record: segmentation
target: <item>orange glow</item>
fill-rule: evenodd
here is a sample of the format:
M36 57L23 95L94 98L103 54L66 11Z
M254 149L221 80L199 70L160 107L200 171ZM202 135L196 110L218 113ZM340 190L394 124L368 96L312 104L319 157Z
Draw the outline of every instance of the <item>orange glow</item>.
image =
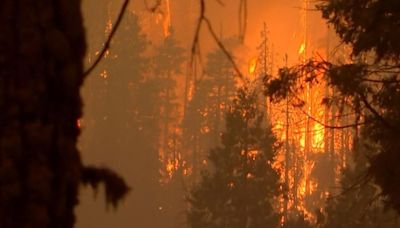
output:
M170 35L171 21L171 15L170 0L165 0L163 5L162 5L164 9L162 9L160 10L162 11L157 14L155 19L157 24L161 23L164 37L168 37Z
M113 25L111 19L109 18L106 25L105 32L107 34L108 34L112 31Z
M257 58L252 58L249 63L249 74L252 75L255 73L257 65Z
M76 126L80 129L82 125L82 120L80 119L78 119L76 123Z
M248 152L248 156L251 160L255 161L253 160L256 160L257 155L258 157L259 151L257 150L253 150Z
M277 119L274 123L273 125L273 129L274 133L278 136L280 136L280 138L279 139L283 141L286 137L286 136L284 132L284 127L285 127L284 123L281 119Z
M324 148L324 142L325 128L320 124L315 124L313 127L313 139L312 144L313 148L322 149ZM321 150L317 150L317 152L323 151Z
M166 167L166 170L169 176L171 177L174 171L175 167L175 165L171 162L173 161L169 160Z
M250 173L247 173L246 177L247 179L251 179L254 178L254 175Z
M352 146L351 131L325 129L322 124L337 126L349 124L351 119L333 118L346 110L328 110L319 102L326 96L326 89L323 80L322 84L311 87L304 83L304 90L295 95L305 103L302 108L292 106L291 100L275 104L269 98L264 99L260 92L259 108L265 106L267 119L277 140L274 144L278 150L275 161L270 165L279 172L282 192L278 199L280 205L275 205L281 213L297 211L303 212L309 216L311 211L320 206L318 200L324 201L322 193L327 197L333 190L323 187L325 181L315 178L319 159L326 155L333 156L335 181L339 184L341 172L349 160L344 151ZM179 174L190 184L199 178L201 169L209 165L204 159L214 144L220 142L219 132L224 131L224 112L230 108L225 100L205 106L210 108L197 108L197 102L203 102L201 86L208 84L205 72L207 53L216 45L213 40L209 41L209 33L203 28L201 40L202 52L196 63L189 62L187 67L182 67L181 72L176 78L176 91L171 92L177 111L171 114L171 119L164 120L165 107L160 103L160 113L146 116L143 120L152 120L158 130L152 145L158 154L159 163L157 167L161 183L167 184ZM309 0L300 0L293 3L296 7L290 6L290 10L283 13L279 10L260 8L253 12L249 11L249 26L245 42L246 50L232 51L235 62L248 81L255 79L262 71L272 77L266 80L274 79L279 69L284 66L290 67L299 64L304 64L313 53L318 53L315 58L333 60L333 54L327 55L324 29L315 23L312 10L307 12ZM174 1L170 0L161 0L161 4L154 13L145 12L138 14L143 32L149 40L150 46L144 56L149 57L153 55L154 47L159 45L174 30L174 36L182 43L182 47L191 47L193 32L198 18L198 2L193 0ZM222 41L231 36L232 23L237 24L236 20L225 20L227 15L222 13L223 6L220 13L211 7L206 13ZM194 129L184 129L186 123L193 119L184 117L192 115L192 111L200 113L199 119L216 119L211 109L219 109L219 131L214 133L216 123L210 121L187 123ZM96 77L106 85L107 92L113 88L108 85L114 77L108 67L100 68ZM98 123L85 118L76 121L77 128L87 128ZM251 150L241 154L250 163L260 155L259 151ZM113 27L115 15L106 21L105 29L100 30L107 37ZM106 52L104 58L114 60L116 55L112 50ZM264 21L271 22L263 31L264 35L260 37L260 26ZM146 134L146 123L138 118L143 126L139 126L140 133ZM252 85L263 87L262 80L257 79ZM137 83L129 84L130 90L135 91ZM152 72L143 75L146 80L152 78ZM253 173L245 173L246 178L253 178ZM94 58L99 55L98 51L88 57ZM281 217L282 227L287 217ZM232 189L236 184L230 181L229 185ZM307 202L311 201L316 204L311 206ZM227 8L236 4L225 4ZM336 45L332 39L332 48ZM135 119L139 112L135 110ZM282 196L287 193L287 200ZM229 39L226 46L230 48ZM185 2L184 8L179 5ZM223 81L225 75L220 75ZM241 82L236 82L238 88ZM213 97L216 91L211 91ZM110 117L104 115L104 120ZM187 16L180 18L180 14ZM288 24L287 28L283 24Z
M188 89L187 98L189 102L193 99L194 89L194 82L190 81L189 84Z
M100 77L104 78L104 79L108 78L108 74L106 70L104 70L100 73Z
M305 148L306 143L306 139L307 135L306 132L306 128L304 127L303 126L300 130L301 133L300 140L299 142L301 147L304 148Z
M167 37L170 35L171 19L171 15L170 0L166 0L166 14L165 18L163 22L163 26L164 36Z
M304 90L297 95L305 103L302 108L294 108L289 100L288 108L286 103L273 104L266 102L268 106L267 114L280 148L272 167L281 173L280 179L282 183L287 182L287 186L281 185L281 189L288 189L287 202L283 197L279 197L280 206L277 206L279 211L295 211L304 213L311 220L315 219L313 212L320 204L328 194L318 194L332 191L324 188L315 175L315 168L318 156L324 156L330 143L328 132L321 123L328 123L325 114L329 113L321 103L326 91L326 86L322 83L315 86L304 84ZM308 32L309 28L308 22L312 20L307 16L308 0L299 0L303 4L301 8L299 26L302 30L293 35L293 39L290 44L291 48L285 63L280 62L276 57L274 61L273 47L268 49L270 57L263 59L265 63L253 53L246 53L238 63L240 69L248 74L248 79L253 79L257 72L261 71L260 66L265 64L265 72L273 73L285 64L289 67L295 64L304 64L312 53L318 53L318 57L326 58L326 52L321 48L317 51L314 37ZM192 148L188 151L183 151L182 145L177 145L177 152L171 150L175 147L175 142L170 141L160 154L160 159L163 163L163 174L167 182L180 169L184 177L191 178L196 178L200 168L208 165L203 153L207 153L207 149L201 147L201 142L196 142L199 148ZM171 0L162 0L161 10L156 16L156 21L159 26L157 31L166 37L170 36L171 18L171 4L176 3ZM341 167L335 167L335 174L339 174L346 161L346 157L338 154L340 150L347 145L351 145L351 139L340 132L335 132L334 141L334 152L338 162L342 162ZM187 82L182 83L186 101L191 102L196 91L195 80L190 78ZM242 156L247 156L248 162L255 160L258 155L258 151L242 151ZM199 134L204 135L210 134L213 126L205 124L199 127ZM200 113L202 117L208 117L212 113L203 109ZM228 104L221 102L217 107L223 112ZM181 151L183 157L175 158L174 153ZM195 167L191 157L196 153L197 158ZM228 187L235 188L235 182L229 182ZM246 173L246 178L253 178L253 173ZM173 131L170 125L168 129L170 136ZM286 218L281 216L282 225ZM310 205L311 200L315 205ZM175 135L181 135L181 131ZM193 141L199 140L193 137ZM287 158L289 162L285 163ZM104 76L107 76L105 71Z
M179 161L178 159L172 160L174 159L168 159L167 163L165 168L168 179L171 179L174 174L174 173L179 167ZM168 183L168 180L164 180L164 182Z
M203 126L200 131L201 131L202 134L205 134L210 132L210 128L207 126Z
M301 55L305 53L306 47L305 43L302 43L299 49L298 54Z

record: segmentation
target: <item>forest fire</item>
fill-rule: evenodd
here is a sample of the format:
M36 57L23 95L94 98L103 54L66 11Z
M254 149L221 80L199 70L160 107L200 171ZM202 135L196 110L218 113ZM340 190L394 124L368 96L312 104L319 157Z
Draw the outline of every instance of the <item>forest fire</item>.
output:
M239 8L229 1L154 0L141 12L138 1L132 5L104 58L104 64L99 65L84 92L88 105L85 118L83 149L95 152L84 156L104 156L112 165L123 168L123 173L135 187L135 201L128 199L129 214L144 214L143 218L137 218L138 227L250 227L255 224L265 227L339 227L334 225L328 226L339 213L337 204L354 204L364 192L358 192L350 199L341 197L331 200L361 170L358 166L367 167L368 161L360 165L353 161L360 128L358 124L380 104L375 102L369 112L355 114L354 106L362 110L373 96L343 95L343 91L327 83L328 73L307 62L321 60L331 61L331 66L338 63L352 64L363 59L353 60L350 54L351 50L334 46L340 43L340 38L333 35L319 16L311 10L311 0L290 1L293 7L288 7L286 1L239 0ZM98 25L100 33L91 36L100 40L111 33L116 12L116 3L107 0L106 15L100 27L97 22L88 25ZM96 57L103 43L96 40L96 48L89 48L91 58ZM239 11L239 20L226 20ZM269 216L275 225L262 220ZM111 159L108 151L118 151ZM373 188L365 192L379 192ZM333 73L347 72L341 69ZM148 205L143 210L139 205ZM238 21L240 27L237 35Z
M400 228L400 44L400 5L398 0L236 0L146 0L142 1L116 0L87 1L47 0L5 0L0 6L0 228L48 227L79 228L93 227L188 228L311 228ZM93 199L97 192L104 193L104 202ZM105 214L109 206L119 209L117 213Z

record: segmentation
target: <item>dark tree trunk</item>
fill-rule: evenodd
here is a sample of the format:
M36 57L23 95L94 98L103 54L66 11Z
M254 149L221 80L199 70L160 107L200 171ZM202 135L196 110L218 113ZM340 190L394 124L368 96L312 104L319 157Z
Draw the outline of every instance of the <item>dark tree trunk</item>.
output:
M0 0L0 227L7 228L73 227L75 220L73 210L78 201L77 196L82 166L76 144L79 133L77 122L81 115L80 87L83 81L83 58L85 50L84 32L80 7L80 0Z

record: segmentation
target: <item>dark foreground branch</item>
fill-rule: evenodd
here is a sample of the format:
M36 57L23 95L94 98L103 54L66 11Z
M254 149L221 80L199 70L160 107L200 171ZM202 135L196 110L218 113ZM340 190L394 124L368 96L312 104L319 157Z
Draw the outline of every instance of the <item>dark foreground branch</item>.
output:
M83 185L92 187L96 192L101 184L103 184L105 188L106 201L107 205L110 204L115 208L122 199L126 196L130 189L125 182L122 177L117 174L111 170L106 168L99 168L91 166L87 166L82 169L82 173L81 180Z

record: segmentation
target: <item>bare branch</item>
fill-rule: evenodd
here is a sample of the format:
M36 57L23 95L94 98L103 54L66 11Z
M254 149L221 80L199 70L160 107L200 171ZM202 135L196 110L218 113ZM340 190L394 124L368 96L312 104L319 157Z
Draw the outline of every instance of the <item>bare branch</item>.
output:
M364 94L359 93L361 100L364 104L367 109L382 123L389 128L395 131L399 131L399 128L396 127L389 123L385 118L381 116L379 112L374 108L372 106L368 101Z
M206 10L205 5L205 0L200 0L200 13L196 27L191 50L191 63L193 64L195 56L199 54L200 50L199 46L199 42L200 32L203 24L205 23L209 32L218 46L220 48L231 63L234 69L241 80L244 80L244 77L239 68L235 62L233 57L225 47L221 40L218 37L214 30L210 21L206 16L205 14Z
M244 77L234 60L232 56L219 39L212 27L211 22L207 19L209 18L203 18L204 22L205 21L209 31L212 36L219 47L224 53L228 59L230 61L236 72L240 78L240 79L244 80Z
M361 79L362 81L376 83L386 84L389 83L397 84L400 83L400 80L390 79L380 79L382 80L376 79Z
M205 16L205 4L204 0L201 0L200 3L200 14L196 27L194 38L192 45L191 54L191 61L193 64L194 58L199 48L199 41L200 33L202 25L203 20Z
M109 35L107 40L104 45L102 50L99 55L95 61L92 65L92 66L87 69L83 74L84 78L85 77L91 73L96 67L100 62L109 48L111 43L111 41L115 34L122 20L125 13L130 0L125 0L125 2L123 4L120 12L113 28Z
M367 122L357 122L353 124L341 125L340 126L334 125L328 125L324 123L316 118L310 115L302 109L300 109L302 113L306 115L309 118L315 122L319 124L325 128L332 129L343 129L356 127L367 124L365 123Z
M225 6L225 4L226 3L222 2L222 0L216 0L218 4L219 3L221 6Z

